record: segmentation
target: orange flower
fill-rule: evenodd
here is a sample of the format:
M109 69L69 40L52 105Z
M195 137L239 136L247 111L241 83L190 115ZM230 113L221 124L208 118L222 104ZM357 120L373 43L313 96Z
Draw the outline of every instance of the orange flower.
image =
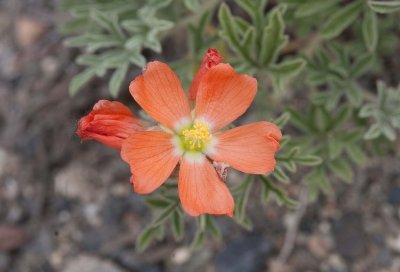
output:
M226 214L232 217L234 209L234 200L226 185L220 178L211 161L227 164L240 171L251 174L263 174L273 171L276 162L274 156L279 146L281 135L280 129L270 122L257 122L224 131L219 131L247 111L256 94L257 80L249 76L237 74L229 64L218 64L204 71L197 85L196 105L192 113L188 101L177 75L165 64L155 61L149 63L143 73L131 82L129 89L133 97L142 108L159 123L162 131L143 131L132 134L122 143L121 156L130 166L132 174L134 190L140 194L151 193L166 181L179 162L180 166L178 182L179 196L184 210L190 215L195 216L206 213L211 214Z
M143 130L142 126L139 119L135 117L128 107L119 102L105 100L101 100L95 104L92 111L87 115L79 120L77 131L78 136L83 140L93 139L113 148L121 149L122 143L129 135L135 132Z
M223 58L219 53L217 49L215 49L209 48L206 53L203 57L201 65L195 77L192 82L191 86L189 87L188 94L189 99L191 102L195 102L199 85L201 81L201 80L207 71L212 67L220 63L223 59Z

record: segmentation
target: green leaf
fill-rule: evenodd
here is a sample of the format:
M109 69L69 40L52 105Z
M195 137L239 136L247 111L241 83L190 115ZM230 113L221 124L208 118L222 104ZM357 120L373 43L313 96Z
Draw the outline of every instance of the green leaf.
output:
M370 52L374 52L375 51L378 40L378 23L376 14L370 10L365 9L364 16L362 24L362 30L363 36L366 46Z
M112 96L113 97L117 97L119 91L121 87L123 80L124 80L127 73L129 67L129 63L123 63L114 71L109 83L110 92Z
M76 33L81 31L87 27L87 18L77 18L73 20L65 23L59 28L60 33L63 34Z
M238 221L239 224L248 231L252 231L253 227L253 224L249 217L245 216L241 221Z
M139 252L143 252L144 250L148 248L148 247L154 239L155 237L155 228L149 227L145 229L144 229L137 238L136 243L136 248Z
M365 141L366 140L369 140L374 139L380 136L382 132L381 129L380 125L377 123L376 123L372 125L371 126L367 131L364 136Z
M129 61L133 64L137 66L141 67L145 66L146 62L146 60L142 54L138 51L134 51L130 53L129 57Z
M186 8L194 12L198 11L198 10L200 6L199 0L184 0L184 4Z
M290 114L289 112L285 112L282 114L272 122L278 126L278 127L282 129L290 119Z
M331 7L335 5L339 1L333 0L327 0L323 1L319 0L314 0L312 1L304 1L305 3L300 4L297 8L295 13L295 17L300 18L307 17L313 15L318 14L327 10Z
M321 157L313 155L305 155L301 156L295 157L295 161L300 164L302 165L309 166L314 166L318 165L322 163L322 161Z
M220 229L216 223L214 218L212 216L208 215L207 214L206 221L206 226L207 230L209 230L211 234L215 239L220 240L221 240L222 236L221 230Z
M393 0L395 1L368 1L368 4L370 8L374 11L378 13L391 13L395 12L400 11L400 1L396 0L398 1Z
M237 30L238 34L243 35L244 35L249 28L254 28L249 22L242 18L236 16L235 18L234 16L235 24L236 28L237 26Z
M173 214L173 216L171 222L172 231L175 238L178 241L182 240L182 239L184 235L184 223L183 218L179 212L176 209Z
M250 50L251 51L253 51L255 47L255 32L254 27L251 27L247 29L246 33L245 33L241 42L241 46Z
M123 32L116 28L119 28L119 25L112 24L115 19L116 21L116 15L103 12L97 9L91 9L90 12L90 17L100 26L105 29L110 33L120 37L120 38L124 38L122 33Z
M133 19L135 20L125 20L121 22L122 27L126 29L126 30L134 33L139 32L141 32L145 30L146 28L145 24L140 20L139 20Z
M355 63L352 65L350 74L350 78L351 78L355 79L359 77L369 68L370 68L373 61L374 57L372 54L368 53L363 55L362 55L356 59Z
M325 105L327 101L330 97L330 93L328 92L319 92L311 95L311 102L316 105L319 106Z
M295 162L291 160L287 161L282 163L285 168L289 171L293 173L297 171L297 167Z
M287 43L288 39L286 35L284 35L284 26L285 28L284 21L278 5L269 15L268 25L264 28L262 36L261 45L261 51L259 56L260 62L264 65L268 66L272 63L274 63L278 55L280 49L284 47Z
M142 49L143 45L144 39L141 35L136 35L127 40L126 41L124 45L125 49L130 50L138 50L138 51Z
M331 124L332 119L327 111L324 107L314 107L312 112L313 122L314 125L320 133L321 132L326 131L329 126L330 122Z
M194 249L192 250L197 250L201 249L204 245L206 236L204 231L203 231L199 228L198 228L191 246Z
M64 41L64 45L70 47L80 47L84 46L86 47L88 52L94 52L99 49L104 48L110 47L117 46L121 45L121 40L112 35L99 34L91 33L87 33L75 37L69 38Z
M155 237L158 241L162 240L165 236L165 229L164 225L159 225L159 226L155 228L154 233L155 233Z
M351 160L359 165L363 165L365 164L367 160L367 156L366 154L359 145L353 144L351 144L346 146L346 150Z
M339 158L334 161L330 162L329 165L330 168L335 175L344 181L350 183L353 181L353 173L352 169L350 165L346 160L342 158Z
M290 114L291 115L290 122L291 123L296 127L304 131L305 132L310 132L313 130L308 119L304 116L300 114L300 113L293 109L288 109L288 111Z
M90 41L91 34L87 34L87 33L75 37L71 37L64 40L63 44L67 47L77 47L86 46Z
M395 141L396 139L396 135L395 130L390 127L391 126L384 124L381 128L382 133L387 139L391 141Z
M269 70L276 76L286 77L295 75L299 73L303 68L305 66L306 62L302 59L297 58L292 60L287 60L278 64L270 65Z
M69 86L69 92L71 96L73 96L87 83L96 75L96 71L95 69L87 68L87 69L77 75L73 77Z
M342 153L343 147L343 143L336 139L335 137L331 136L329 136L327 141L329 153L329 157L331 160L335 159Z
M341 126L347 119L350 115L351 111L348 106L342 106L337 113L334 118L332 118L331 122L328 128L328 131L332 131Z
M173 213L176 209L177 208L177 204L176 203L172 203L162 211L159 215L151 224L152 227L155 227L161 224L169 218Z
M145 203L150 206L154 208L163 208L163 209L170 205L172 203L169 200L160 198L150 197L145 199Z
M224 36L228 39L233 47L239 52L240 52L240 48L238 39L237 34L235 30L236 29L236 25L235 20L234 20L229 7L224 3L222 3L218 14L219 20L222 27Z
M252 17L254 18L255 16L255 9L254 2L257 2L253 0L236 0L235 2L243 9Z
M308 186L308 193L310 201L314 201L316 200L318 196L320 191L321 191L326 194L330 192L331 190L331 185L327 176L326 173L322 167L318 167L313 169L310 173L308 173L304 179L307 182Z
M272 193L275 197L275 199L278 205L284 205L290 208L296 207L297 203L297 202L292 199L287 195L286 191L273 184L267 177L261 175L258 177L260 177L262 181L265 188L264 187L263 195L263 199L267 199L270 193Z
M324 26L321 33L324 38L329 39L334 38L342 33L357 17L361 11L363 2L358 0L353 2L354 3L349 4L345 7L338 10L337 12L333 13Z
M376 114L377 110L375 106L376 105L370 104L366 104L368 105L364 105L359 112L359 117L364 118L368 117L373 116Z
M253 182L253 176L251 175L247 175L246 179L242 183L240 188L239 195L236 200L235 211L235 217L237 217L239 222L240 221L244 219L245 214L245 210L246 208L249 195Z
M355 82L347 85L347 90L346 95L349 100L350 104L357 108L360 107L360 106L362 102L362 91L360 87Z
M273 176L280 181L284 183L288 183L289 182L289 178L286 174L282 169L281 167L277 166L276 166L273 173Z

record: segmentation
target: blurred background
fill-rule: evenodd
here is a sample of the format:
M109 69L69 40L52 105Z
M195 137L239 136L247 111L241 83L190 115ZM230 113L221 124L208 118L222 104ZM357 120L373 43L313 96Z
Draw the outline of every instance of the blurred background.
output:
M30 0L0 0L0 271L9 272L60 272L197 271L235 272L258 271L363 271L400 272L400 158L395 153L369 159L365 166L354 170L354 182L350 184L339 182L334 183L332 191L310 204L306 204L303 186L295 179L286 188L289 194L300 202L297 210L281 207L272 202L265 206L258 202L257 189L251 192L257 196L248 205L248 215L253 222L253 230L246 230L228 218L217 218L223 237L222 241L207 240L204 249L192 251L189 245L193 235L192 218L184 218L188 227L184 239L177 243L170 233L163 239L152 244L149 249L141 253L135 250L135 240L139 233L151 221L151 211L143 202L143 197L133 194L129 180L129 169L117 152L95 142L81 143L75 133L77 121L91 109L95 102L103 98L110 99L107 78L93 80L78 94L71 97L68 91L71 80L82 69L73 62L79 50L63 47L64 36L57 30L68 14L59 11L60 1ZM180 58L187 48L180 47L185 39L184 33L178 33L163 41L163 54L145 51L147 59L160 59L166 62ZM128 81L123 83L118 100L133 107L133 102L127 91ZM128 72L132 78L140 72L140 68L134 68ZM393 59L400 59L398 49Z

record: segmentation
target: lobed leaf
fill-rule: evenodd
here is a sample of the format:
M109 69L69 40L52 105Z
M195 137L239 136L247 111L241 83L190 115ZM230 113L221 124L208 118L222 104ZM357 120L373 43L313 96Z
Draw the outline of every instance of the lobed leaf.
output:
M334 13L328 18L327 22L324 26L321 33L326 39L330 39L334 38L342 33L344 29L346 29L358 16L362 9L362 1L357 0L350 4L345 7Z
M121 65L114 71L109 83L110 94L114 97L118 97L117 96L121 87L122 83L125 78L129 67L129 63L121 63Z
M87 68L87 69L77 75L73 77L69 86L69 92L71 96L74 96L79 90L81 88L86 84L96 75L96 71L95 69Z
M370 52L374 52L376 48L378 40L378 23L376 14L372 11L367 9L364 12L364 16L362 24L362 30L364 41L366 45L366 46Z
M300 3L300 4L296 9L295 15L297 18L301 18L306 17L313 15L317 15L322 12L324 12L328 10L333 6L337 4L339 2L336 0L327 0L323 1L319 0L314 0L310 1L304 1L304 3Z
M400 11L400 1L398 0L394 0L392 1L368 1L368 4L370 8L374 11L378 13L391 13L395 12Z
M285 26L279 6L278 5L269 15L268 25L264 28L261 41L261 51L259 57L260 61L263 65L267 66L274 62L278 55L280 49L284 47L287 43L288 39L286 35L284 35L284 30Z

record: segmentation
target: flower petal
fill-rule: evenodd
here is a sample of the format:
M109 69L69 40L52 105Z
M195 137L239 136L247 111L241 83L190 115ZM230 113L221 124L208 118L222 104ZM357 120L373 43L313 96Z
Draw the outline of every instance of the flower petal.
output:
M113 148L120 149L123 141L130 135L143 129L142 125L139 119L134 116L130 109L121 103L116 101L100 100L94 106L91 112L79 120L77 131L78 136L83 140L93 139Z
M234 201L232 196L224 182L219 177L217 173L209 161L204 157L201 159L188 159L185 155L181 161L178 186L180 199L184 210L191 216L197 216L201 214L210 214L221 215L226 214L231 217L233 216L234 206Z
M208 49L206 53L207 54L204 54L201 65L194 78L189 88L188 93L189 100L195 102L199 85L201 81L201 80L205 74L211 67L215 66L221 62L223 58L219 53L217 49L209 48Z
M175 129L186 119L190 119L190 110L189 103L178 78L172 70L166 64L156 61L149 63L145 69L143 75L139 76L130 83L129 89L131 94L138 104L152 117L158 122L166 126L171 129Z
M245 75L236 74L233 69L229 64L218 64L207 71L200 83L196 101L196 108L195 113L197 118L203 118L210 123L211 129L215 131L224 127L236 119L246 111L255 97L257 89L257 82L255 78Z
M242 126L214 135L216 143L211 154L206 154L214 160L218 162L223 162L240 171L252 174L264 174L273 171L276 163L274 156L279 147L279 142L282 136L278 127L272 123L266 122L257 122Z
M177 164L181 156L175 152L175 146L172 141L173 135L160 131L144 131L133 134L123 142L121 153L122 159L128 163L130 167L133 179L134 191L140 194L145 194L150 193L157 189L170 176Z

